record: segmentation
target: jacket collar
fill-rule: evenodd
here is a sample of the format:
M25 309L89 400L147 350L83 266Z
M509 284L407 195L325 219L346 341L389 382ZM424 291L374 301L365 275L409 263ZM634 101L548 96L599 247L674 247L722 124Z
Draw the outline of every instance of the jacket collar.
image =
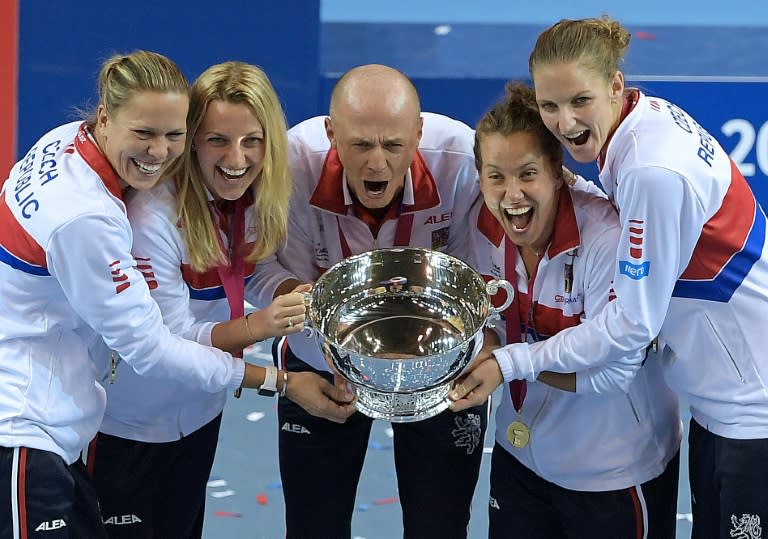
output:
M338 214L346 215L351 207L353 202L344 171L336 150L332 147L328 152L325 159L318 183L310 199L310 205ZM415 212L439 206L440 198L436 183L421 154L417 151L409 169L406 175L403 192L403 205L401 213Z
M122 201L123 197L119 182L119 178L106 157L98 147L87 128L84 121L80 126L77 134L75 138L75 148L89 167L95 171L111 194Z

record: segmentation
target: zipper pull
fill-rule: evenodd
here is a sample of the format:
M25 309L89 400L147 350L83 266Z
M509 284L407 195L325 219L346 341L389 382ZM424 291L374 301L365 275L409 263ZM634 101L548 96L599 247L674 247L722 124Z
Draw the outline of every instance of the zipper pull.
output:
M564 290L565 294L569 295L572 293L573 277L573 265L567 262L564 266Z
M110 360L111 364L110 366L109 383L114 385L116 377L116 359L114 351L110 351Z
M574 259L578 254L578 249L572 249L568 254L567 252L568 260L564 266L564 292L569 295L572 293L573 279L573 267Z

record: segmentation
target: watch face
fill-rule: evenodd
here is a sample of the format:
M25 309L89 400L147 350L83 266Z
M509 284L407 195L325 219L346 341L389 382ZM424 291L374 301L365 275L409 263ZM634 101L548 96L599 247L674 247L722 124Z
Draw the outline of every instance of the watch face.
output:
M277 392L276 390L262 389L258 389L256 394L263 396L274 396Z

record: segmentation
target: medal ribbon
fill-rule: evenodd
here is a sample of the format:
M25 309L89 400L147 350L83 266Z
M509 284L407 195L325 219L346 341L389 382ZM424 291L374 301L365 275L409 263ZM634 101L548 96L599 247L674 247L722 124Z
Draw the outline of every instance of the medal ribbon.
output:
M516 292L511 306L507 310L505 314L506 335L508 343L523 342L520 329L519 296ZM515 290L517 290L517 278L515 269L516 265L517 246L505 235L505 279L510 282ZM513 380L508 383L514 408L519 414L527 392L527 384L525 380Z
M228 236L229 248L225 246L220 234L218 235L220 246L228 253L229 263L219 265L217 271L230 307L230 319L241 318L244 314L244 258L242 250L244 245L245 213L246 203L243 196L236 201L233 214L228 218L229 228ZM217 218L222 216L218 209L214 209L214 214ZM242 357L242 351L232 354L238 357Z
M539 264L529 280L528 289L529 307L524 325L524 330L521 334L520 325L519 294L516 293L512 303L505 313L505 320L507 339L508 343L520 342L526 343L529 325L532 320L533 308L533 290L536 272ZM517 290L516 260L517 256L517 246L505 235L505 278ZM511 397L515 411L520 414L527 392L527 380L515 380L509 382L509 386Z

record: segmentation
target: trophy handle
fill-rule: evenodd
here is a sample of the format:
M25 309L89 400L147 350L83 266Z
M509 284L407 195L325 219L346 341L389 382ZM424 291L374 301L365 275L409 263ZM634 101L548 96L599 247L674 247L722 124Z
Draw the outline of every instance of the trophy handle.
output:
M503 288L506 292L507 296L503 304L497 308L491 305L490 309L490 313L487 320L487 324L489 327L493 327L494 323L500 319L500 313L507 309L511 304L513 302L515 291L509 281L502 279L492 279L486 283L486 291L490 297L498 293L499 288Z
M303 332L306 338L310 338L314 336L317 330L311 325L311 321L309 316L309 312L311 307L312 301L312 296L311 292L298 292L302 295L304 304L307 311L307 316L305 316L303 324Z

